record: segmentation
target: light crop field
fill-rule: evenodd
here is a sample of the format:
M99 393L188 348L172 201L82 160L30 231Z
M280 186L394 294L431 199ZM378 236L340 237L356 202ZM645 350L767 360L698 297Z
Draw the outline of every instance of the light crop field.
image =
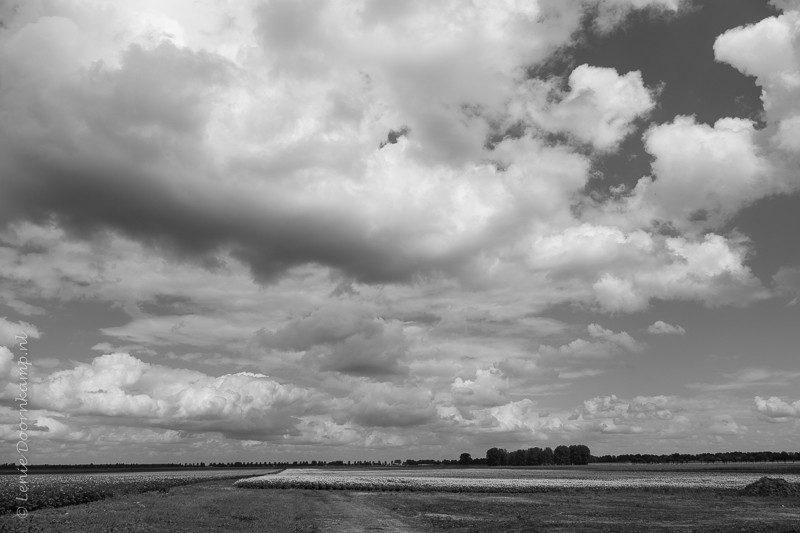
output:
M243 470L225 469L226 470L192 471L93 473L40 474L30 474L22 477L12 474L0 476L0 514L16 511L18 506L23 506L29 511L43 508L79 504L98 500L121 494L140 493L151 491L167 491L172 487L218 479L237 479L248 474ZM26 493L20 492L20 479L28 489ZM253 475L266 473L268 470L254 471ZM15 498L27 496L27 501L21 502Z
M598 470L588 469L457 469L374 470L354 469L350 470L304 469L286 470L279 473L239 480L234 484L241 488L343 490L366 491L490 492L509 493L539 492L556 489L740 489L764 475L753 472L626 471ZM783 474L783 478L791 482L800 482L800 474Z

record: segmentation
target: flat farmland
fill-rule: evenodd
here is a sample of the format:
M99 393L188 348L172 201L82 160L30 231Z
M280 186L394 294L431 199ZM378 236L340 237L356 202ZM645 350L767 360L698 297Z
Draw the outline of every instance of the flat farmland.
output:
M756 470L692 467L656 468L619 468L587 466L583 468L486 468L464 469L431 468L387 469L293 469L274 474L237 481L235 485L242 488L381 491L467 492L517 493L572 489L740 489L766 475ZM784 472L793 468L772 467L767 470L781 473L781 477L790 482L800 482L800 473Z
M319 532L356 533L381 531L430 533L444 531L466 533L561 531L633 532L638 531L687 532L800 532L800 499L796 496L750 496L728 482L730 475L744 484L765 475L796 481L800 473L795 465L765 465L743 468L649 468L617 466L553 469L320 469L332 476L360 477L374 480L402 474L412 480L431 478L477 481L486 480L545 480L551 484L535 492L447 492L380 490L310 490L297 488L249 490L235 487L232 480L210 479L201 483L172 487L166 492L127 493L85 504L33 511L24 522L13 515L0 516L0 532L191 532L234 531L238 533ZM726 481L719 486L707 485L637 486L623 484L612 488L601 486L555 485L555 480L610 479L638 480L642 477L665 475L680 481L690 473ZM322 474L298 469L265 477L299 477Z
M277 470L247 471L232 469L216 469L212 470L197 470L142 472L72 473L56 473L20 475L9 474L0 476L0 514L16 511L19 505L23 505L28 511L51 507L59 507L90 502L128 493L139 493L155 491L166 492L173 487L218 479L235 480L244 476L271 473ZM21 479L27 492L20 492ZM16 498L26 498L23 503Z

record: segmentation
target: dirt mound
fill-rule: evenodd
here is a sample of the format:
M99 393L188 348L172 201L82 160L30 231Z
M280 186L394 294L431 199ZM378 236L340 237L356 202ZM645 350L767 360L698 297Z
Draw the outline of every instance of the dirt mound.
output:
M800 497L800 483L791 483L781 478L771 478L766 476L746 486L743 490L746 495L755 496L791 496Z

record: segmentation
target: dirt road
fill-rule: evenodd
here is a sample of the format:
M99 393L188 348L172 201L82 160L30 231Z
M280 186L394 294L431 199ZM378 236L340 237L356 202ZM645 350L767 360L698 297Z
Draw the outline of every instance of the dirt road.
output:
M309 494L313 502L320 532L362 533L373 532L398 533L423 533L427 530L421 528L421 524L416 524L414 519L401 516L384 507L375 506L372 502L369 494L360 493L316 491Z

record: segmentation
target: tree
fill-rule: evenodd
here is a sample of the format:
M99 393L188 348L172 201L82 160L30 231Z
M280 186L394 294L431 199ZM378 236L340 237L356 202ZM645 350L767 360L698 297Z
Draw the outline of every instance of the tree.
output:
M526 452L526 465L532 466L537 465L541 465L543 457L542 456L543 450L539 447L529 448Z
M509 454L507 450L503 448L502 448L500 449L499 450L499 465L502 466L507 466L509 463Z
M547 447L543 450L542 459L542 464L545 465L552 465L554 462L553 454L553 450L549 447Z
M554 463L558 465L565 465L570 464L570 451L568 447L563 445L558 445L553 452Z
M472 463L472 459L470 454L468 453L461 453L459 459L459 464L464 465L469 465Z
M591 456L590 450L587 446L583 445L576 445L577 452L576 457L573 461L573 464L580 465L586 465L589 463Z
M494 447L487 450L486 454L487 466L500 466L500 449Z

